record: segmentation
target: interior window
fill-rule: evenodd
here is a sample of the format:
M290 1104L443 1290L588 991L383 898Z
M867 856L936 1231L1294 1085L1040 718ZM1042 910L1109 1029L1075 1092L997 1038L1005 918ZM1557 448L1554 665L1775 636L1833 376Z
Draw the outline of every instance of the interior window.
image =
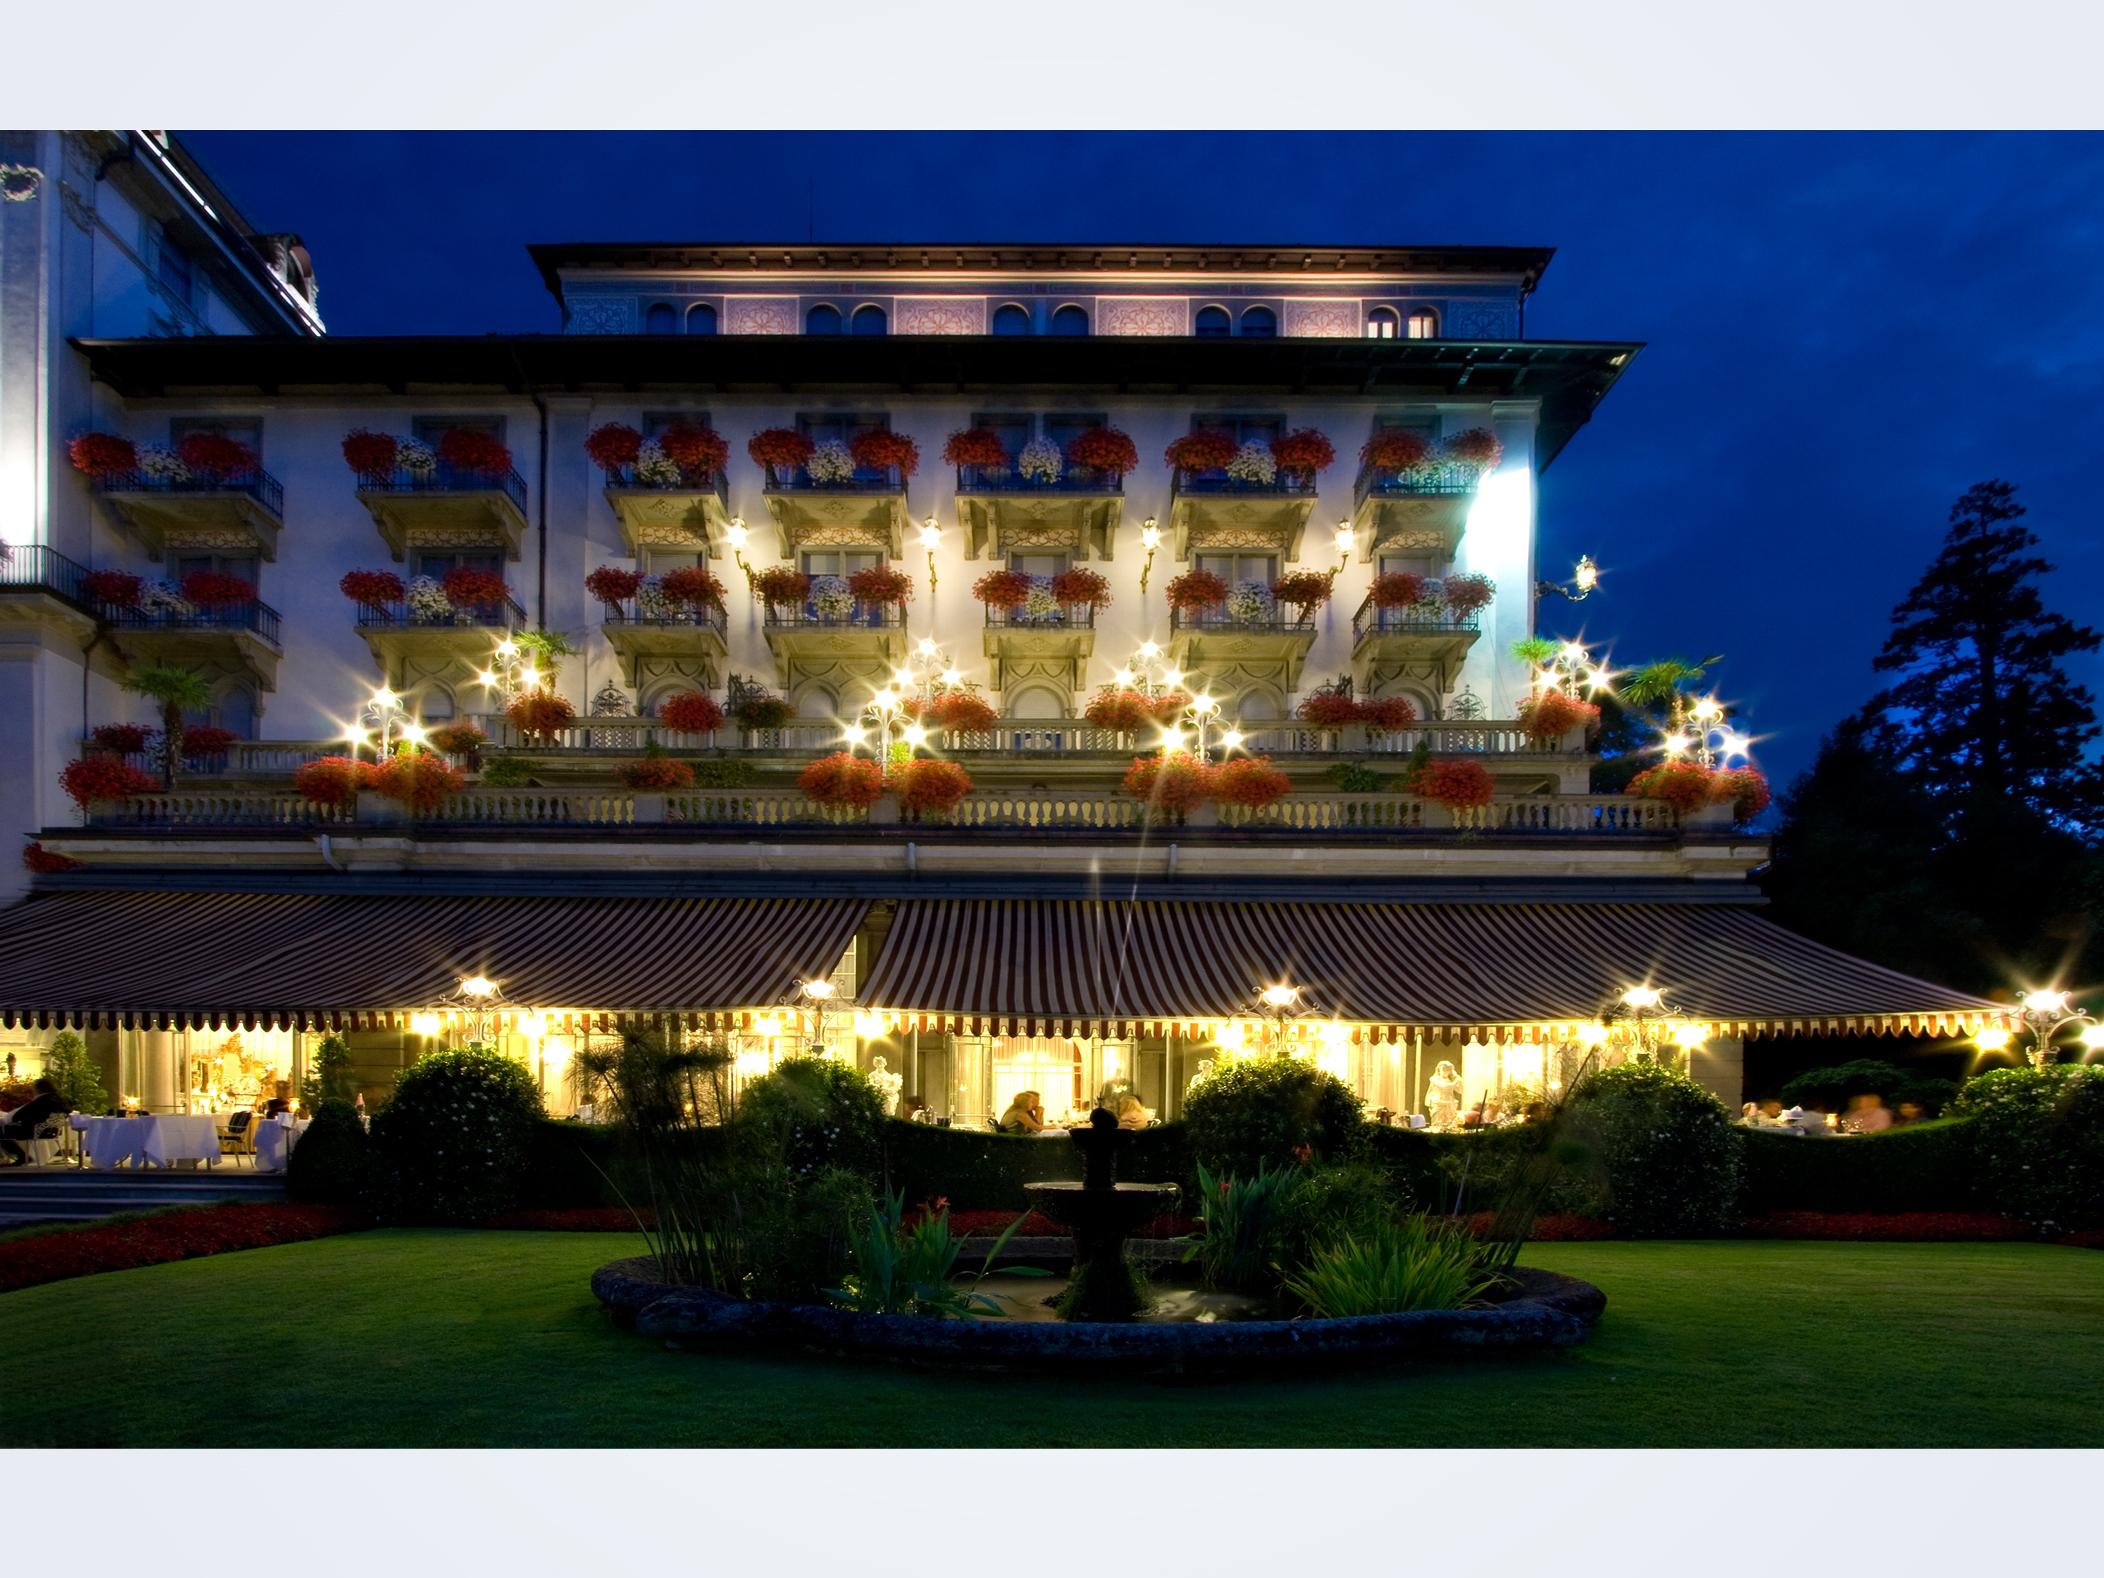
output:
M700 303L688 308L685 321L686 331L689 335L715 335L718 331L718 313L716 307L709 303Z
M1198 413L1191 418L1191 430L1212 429L1224 430L1234 435L1238 443L1266 443L1286 431L1283 417L1272 415L1244 415L1229 413Z
M1009 569L1033 576L1055 576L1063 572L1068 566L1067 556L1060 554L1011 554L1009 558Z
M869 431L882 431L888 429L888 417L846 413L811 413L798 415L798 428L816 443L831 441L849 442L856 434Z
M884 308L870 303L855 309L849 324L850 333L857 336L882 336L888 334L888 318Z
M882 556L874 550L833 550L807 550L802 556L802 567L806 574L815 577L823 575L846 577L862 569L874 567L882 561Z
M1415 433L1429 443L1436 443L1441 433L1441 420L1437 413L1414 413L1377 415L1374 422L1374 431L1379 432L1402 430Z
M646 546L643 551L641 568L644 573L661 575L678 569L700 567L701 557L698 551Z
M973 413L972 426L988 428L999 436L1006 454L1012 461L1033 436L1034 426L1033 418L1029 414L1006 413Z
M1240 332L1243 337L1272 337L1276 335L1277 321L1275 312L1267 306L1252 306L1243 312L1240 325Z
M1050 321L1050 333L1056 336L1086 336L1089 332L1089 317L1085 308L1070 304L1059 308L1053 314Z
M838 308L827 304L818 304L809 309L806 315L805 333L815 335L837 335L842 333L842 318Z
M261 424L251 419L184 418L171 421L170 427L171 443L178 446L184 438L194 434L206 433L224 436L242 444L257 455L261 454Z
M456 430L483 432L502 440L504 431L503 418L493 416L460 416L433 415L415 417L412 422L412 436L434 447L447 431Z
M1386 307L1376 307L1368 315L1366 321L1366 334L1368 338L1385 339L1398 338L1399 318L1394 309Z
M1231 332L1231 320L1225 308L1215 305L1201 308L1194 319L1194 334L1198 337L1228 337Z
M1438 327L1436 314L1432 310L1425 308L1412 310L1407 321L1407 337L1413 339L1429 339L1438 337Z
M645 319L645 333L653 335L669 335L677 332L678 322L676 311L669 303L654 303L648 308Z
M995 310L992 320L992 334L1002 336L1028 336L1032 331L1031 316L1025 308L1014 304L1004 304Z
M1244 581L1255 581L1267 586L1277 576L1277 559L1275 555L1248 553L1201 553L1196 556L1197 567L1219 575L1231 588Z
M221 695L217 709L218 726L232 730L240 739L252 739L256 737L256 697L246 686L236 685L230 687Z
M668 426L680 422L706 427L713 427L708 411L645 411L642 415L642 428L645 438L655 438L661 435Z
M1107 425L1107 415L1100 412L1074 413L1073 412L1049 413L1044 419L1045 436L1064 450L1066 445L1081 433L1095 427Z
M441 578L450 570L463 566L502 574L503 565L501 550L465 549L428 550L412 550L412 574Z
M253 555L198 553L185 553L171 556L169 562L171 578L179 582L184 577L198 570L213 570L237 576L254 585L258 584L259 560Z

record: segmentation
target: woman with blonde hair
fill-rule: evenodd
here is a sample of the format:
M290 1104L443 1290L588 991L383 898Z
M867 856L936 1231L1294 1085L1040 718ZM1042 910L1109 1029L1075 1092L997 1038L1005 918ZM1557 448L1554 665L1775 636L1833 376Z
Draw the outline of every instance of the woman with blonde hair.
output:
M1045 1127L1041 1095L1033 1090L1025 1090L1017 1093L996 1125L1001 1133L1039 1133Z
M1152 1117L1135 1093L1128 1091L1119 1098L1116 1110L1119 1130L1145 1130L1149 1125Z

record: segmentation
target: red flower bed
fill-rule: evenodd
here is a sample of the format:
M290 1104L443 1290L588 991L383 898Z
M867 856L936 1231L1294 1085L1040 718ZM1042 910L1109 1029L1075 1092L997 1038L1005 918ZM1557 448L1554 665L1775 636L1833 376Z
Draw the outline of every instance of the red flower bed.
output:
M1213 791L1214 769L1185 752L1166 755L1135 758L1122 779L1121 788L1129 795L1146 802L1153 808L1180 815L1201 806Z
M798 787L807 799L826 807L868 809L881 797L884 787L883 771L874 760L840 751L807 764L799 775Z
M399 601L406 595L406 587L401 577L393 572L384 570L353 570L346 573L339 582L339 588L346 597L362 605L381 605Z
M604 471L615 472L634 463L640 457L642 437L638 430L625 424L609 423L594 429L584 440L584 448L590 459Z
M340 809L347 809L354 803L358 791L369 786L373 771L372 764L342 756L325 756L302 764L295 771L293 780L295 789L309 803Z
M394 472L399 451L399 440L392 435L360 429L350 433L342 440L341 449L347 465L360 477L387 478Z
M1330 599L1334 586L1332 577L1319 571L1296 571L1280 575L1269 584L1275 601L1299 607L1303 618Z
M244 477L259 469L260 457L247 445L222 433L196 432L185 436L176 446L178 457L191 472L204 479L221 481Z
M1337 690L1323 689L1308 694L1295 708L1295 717L1316 727L1331 728L1348 726L1360 722L1360 705L1348 694Z
M1200 429L1174 439L1165 449L1165 461L1172 469L1194 473L1224 469L1237 452L1238 445L1232 432L1216 429Z
M1287 774L1273 766L1267 757L1235 757L1213 769L1211 789L1215 798L1222 803L1250 809L1261 809L1272 804L1291 791L1291 781Z
M530 739L550 737L570 723L574 716L574 707L565 697L543 689L521 694L506 706L506 716L523 735Z
M124 608L137 607L143 584L140 577L125 571L104 569L91 571L82 577L81 584L83 594L89 601Z
M857 466L876 469L897 468L902 478L911 478L917 469L919 458L917 443L909 436L884 430L868 430L856 434L849 440L849 449Z
M60 773L60 783L65 792L84 809L95 803L120 800L133 795L153 792L161 787L158 778L116 756L96 753L84 756L68 764Z
M127 437L99 432L87 432L70 439L67 446L69 459L75 468L88 476L96 478L126 473L137 468L137 448Z
M1905 1242L2009 1241L2035 1238L2034 1230L2015 1218L1984 1212L1950 1211L1881 1214L1789 1211L1762 1214L1746 1219L1739 1228L1739 1237L1758 1238Z
M1191 570L1172 578L1165 587L1166 600L1171 608L1188 613L1197 613L1220 607L1225 603L1229 590L1224 579L1216 573L1205 570Z
M911 599L915 585L909 575L888 565L880 564L855 571L847 577L850 591L859 602L870 605L902 604Z
M585 588L592 597L611 607L636 595L643 579L641 572L603 565L589 573L585 579Z
M91 749L122 755L138 754L146 750L150 730L141 725L125 723L98 725L90 734Z
M1271 440L1270 449L1278 470L1304 478L1309 478L1334 463L1336 456L1334 446L1328 438L1318 430L1307 428L1285 433Z
M794 469L808 461L815 451L815 442L807 435L794 429L774 428L755 432L748 441L748 454L755 463L777 472Z
M1078 567L1065 570L1052 578L1051 591L1056 601L1065 606L1085 606L1100 608L1108 606L1112 599L1108 578L1093 570Z
M1502 459L1503 444L1491 430L1478 427L1448 436L1439 445L1440 457L1447 462L1472 468L1482 473L1495 469Z
M964 769L954 762L930 758L917 758L898 764L889 776L888 786L897 798L902 812L910 817L947 816L972 788L972 781Z
M477 429L455 428L447 431L441 436L436 447L437 456L442 464L458 472L487 475L508 473L512 467L512 455L508 448L492 434Z
M184 728L181 744L182 755L185 759L220 756L240 737L233 730L210 725L195 725Z
M1667 761L1645 770L1629 782L1626 792L1630 795L1664 803L1684 816L1712 803L1713 795L1712 774L1698 763L1687 761Z
M1401 697L1387 697L1364 700L1358 703L1360 721L1375 729L1393 730L1405 727L1416 720L1416 713L1411 702Z
M621 782L629 789L639 791L673 792L691 789L695 781L694 769L687 763L671 757L646 757L620 765L618 771Z
M660 578L660 590L668 599L695 607L723 608L726 588L709 570L698 566L688 566L667 572Z
M1446 606L1455 617L1464 618L1481 610L1493 601L1495 594L1495 582L1482 574L1458 574L1446 577L1443 583Z
M1383 609L1415 606L1423 599L1425 582L1423 577L1410 572L1390 571L1375 577L1369 586L1369 599L1375 607Z
M55 874L84 868L82 862L45 849L39 840L30 840L23 848L22 861L25 869L36 874Z
M941 455L945 463L955 467L969 466L998 468L1010 465L1010 459L998 435L992 429L977 427L950 433Z
M255 586L241 577L213 569L197 569L186 574L181 583L182 595L190 602L204 608L222 608L239 606L254 601L257 595Z
M665 698L657 708L657 718L667 728L686 733L707 734L722 726L724 711L712 697L702 691L685 691Z
M1066 458L1074 465L1121 476L1138 468L1138 453L1133 440L1121 430L1108 426L1096 426L1076 435L1066 447Z
M145 1266L245 1249L304 1241L357 1229L365 1224L356 1214L335 1207L288 1203L225 1203L155 1214L131 1220L37 1234L0 1244L0 1292L109 1271Z
M754 589L764 602L775 605L791 605L801 603L808 594L810 586L810 576L794 565L776 564L758 573L753 580Z
M1537 693L1522 701L1516 710L1529 743L1539 746L1555 743L1576 728L1594 729L1600 724L1599 706L1576 699L1559 689Z
M1107 686L1096 691L1085 706L1084 717L1094 726L1132 735L1143 732L1158 723L1154 698L1133 690L1122 690Z
M459 565L447 571L441 579L441 586L449 600L456 608L504 605L508 596L508 589L501 574L467 565Z
M1359 458L1363 466L1376 472L1398 474L1422 463L1430 456L1431 446L1421 435L1407 430L1392 429L1375 433L1361 449Z
M1557 1213L1543 1215L1536 1218L1529 1232L1529 1240L1535 1242L1579 1242L1608 1240L1615 1236L1613 1228L1608 1223L1574 1214ZM1480 1212L1467 1217L1465 1223L1468 1232L1475 1237L1483 1237L1493 1230L1496 1213Z
M1425 763L1411 779L1409 786L1411 792L1452 809L1468 809L1490 805L1495 793L1495 780L1481 762L1465 759L1434 759Z
M682 472L703 481L710 479L724 468L729 454L729 442L709 426L682 421L673 421L658 434L657 442L668 458L681 468Z
M371 770L370 785L373 791L406 807L416 814L431 814L441 808L446 800L466 786L466 776L463 771L434 755L423 753L403 753L392 757Z
M742 729L757 731L784 727L795 719L795 710L785 698L763 695L749 697L738 704L731 714Z
M1032 587L1031 577L1023 572L1000 568L983 574L973 585L972 595L989 606L1011 609L1021 608L1026 604Z
M962 732L992 729L998 721L996 709L978 694L965 690L950 690L937 695L922 710L926 722L951 732Z
M1763 774L1751 767L1721 769L1716 775L1713 785L1713 798L1717 801L1731 803L1735 821L1745 822L1756 816L1770 804L1772 797L1768 782Z
M473 723L457 723L430 730L426 738L430 745L444 754L455 756L473 755L489 739L483 730Z

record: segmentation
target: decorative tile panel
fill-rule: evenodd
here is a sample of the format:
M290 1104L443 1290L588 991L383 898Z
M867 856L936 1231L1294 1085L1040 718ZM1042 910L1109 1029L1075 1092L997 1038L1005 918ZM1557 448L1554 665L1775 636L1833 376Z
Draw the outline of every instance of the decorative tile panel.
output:
M1355 299L1289 299L1285 300L1283 332L1287 337L1328 337L1357 338L1362 332L1361 303Z
M729 296L724 303L724 332L731 335L796 334L799 330L798 300L792 297L759 297Z
M1186 298L1103 297L1098 302L1096 332L1104 335L1183 336L1189 334L1189 304Z
M895 299L893 332L898 334L959 335L983 335L987 333L987 303L984 297L900 297Z
M570 300L570 319L568 332L580 334L632 334L637 332L636 299L628 297L583 297Z
M1510 338L1517 334L1517 309L1511 303L1457 301L1450 304L1443 327L1444 336L1448 338L1486 340Z

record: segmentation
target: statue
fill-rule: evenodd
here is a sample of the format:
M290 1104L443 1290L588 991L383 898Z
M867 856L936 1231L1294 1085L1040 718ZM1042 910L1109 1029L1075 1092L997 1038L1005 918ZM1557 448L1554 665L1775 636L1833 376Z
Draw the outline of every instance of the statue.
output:
M885 1116L895 1115L903 1083L903 1075L889 1070L887 1059L881 1055L873 1057L868 1077L871 1083L877 1090L882 1102Z
M1201 1084L1212 1076L1216 1063L1211 1059L1202 1059L1198 1064L1196 1070L1187 1082L1186 1097Z
M1441 1060L1436 1066L1427 1086L1425 1100L1430 1129L1447 1133L1458 1127L1462 1097L1462 1079L1452 1061Z

